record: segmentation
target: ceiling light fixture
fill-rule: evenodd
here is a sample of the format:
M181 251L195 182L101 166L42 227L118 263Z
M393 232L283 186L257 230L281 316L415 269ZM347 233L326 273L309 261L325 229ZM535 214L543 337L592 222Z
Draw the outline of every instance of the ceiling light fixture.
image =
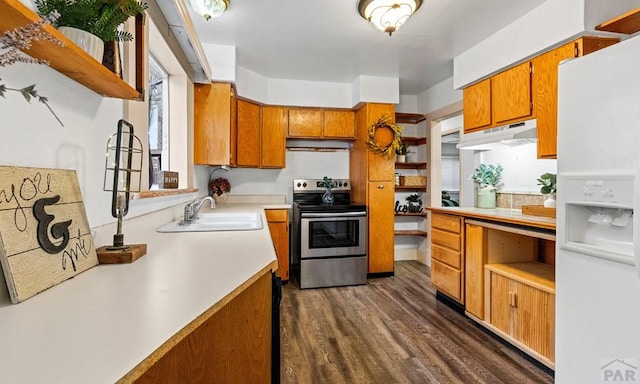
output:
M229 0L189 0L195 12L203 16L207 20L213 17L217 17L221 15L227 8L229 4Z
M422 0L359 0L358 9L362 17L369 21L372 26L378 30L387 33L391 36L393 32L397 31L413 13L415 13L422 4Z

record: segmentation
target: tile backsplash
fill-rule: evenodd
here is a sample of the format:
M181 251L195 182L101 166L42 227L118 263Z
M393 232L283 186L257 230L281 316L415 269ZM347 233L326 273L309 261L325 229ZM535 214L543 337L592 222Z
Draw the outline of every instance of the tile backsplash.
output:
M524 205L543 205L545 198L545 196L541 194L532 192L502 192L498 191L497 194L497 204L496 202L498 208L520 209Z

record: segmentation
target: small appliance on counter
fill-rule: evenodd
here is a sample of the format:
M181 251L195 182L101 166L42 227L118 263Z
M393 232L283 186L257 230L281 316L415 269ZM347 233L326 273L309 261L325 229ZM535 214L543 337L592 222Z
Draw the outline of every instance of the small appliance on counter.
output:
M293 198L292 247L292 269L301 289L366 284L368 267L367 250L367 211L365 205L351 204L350 197L350 181L346 179L333 179L334 187L330 189L334 199L333 204L324 204L322 197L327 191L324 179L295 179L293 183Z

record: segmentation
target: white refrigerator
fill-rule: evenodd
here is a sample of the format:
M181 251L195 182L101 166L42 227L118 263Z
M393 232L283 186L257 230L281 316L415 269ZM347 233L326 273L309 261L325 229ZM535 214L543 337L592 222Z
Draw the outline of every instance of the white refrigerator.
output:
M640 35L583 57L564 62L559 66L558 104L558 168L556 268L556 350L555 381L559 384L620 383L640 383L640 280L638 270L640 263L640 172Z

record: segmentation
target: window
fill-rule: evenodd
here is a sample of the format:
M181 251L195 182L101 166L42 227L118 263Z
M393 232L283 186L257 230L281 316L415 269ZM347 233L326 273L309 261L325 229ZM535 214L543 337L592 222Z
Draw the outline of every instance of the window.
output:
M158 188L160 171L166 170L170 170L169 143L169 119L167 115L169 110L168 106L170 97L169 86L169 75L153 56L150 54L149 63L149 124L148 128L149 152L149 189Z

